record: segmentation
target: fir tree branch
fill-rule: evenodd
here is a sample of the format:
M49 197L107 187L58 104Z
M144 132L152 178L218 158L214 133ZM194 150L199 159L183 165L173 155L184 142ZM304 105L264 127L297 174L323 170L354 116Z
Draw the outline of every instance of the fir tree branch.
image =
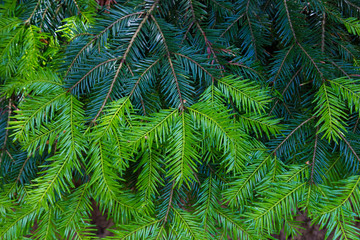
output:
M360 117L357 117L357 120L354 127L353 132L354 134L356 130L359 123Z
M36 11L39 6L41 2L41 0L38 0L38 1L34 9L30 15L28 19L26 19L24 23L26 24L30 24L30 21L32 17L33 17L36 12Z
M161 60L163 56L161 56L151 64L140 76L137 80L133 87L128 96L130 98L133 94L136 88L140 82L143 76L153 67Z
M75 63L76 61L83 51L85 51L87 47L88 47L95 41L114 26L116 24L127 18L132 16L139 15L143 14L145 12L135 12L137 13L132 13L124 16L118 19L108 26L101 32L98 34L85 45L78 53L70 64L65 74L65 78L66 77Z
M321 52L324 53L325 47L325 29L326 17L326 13L324 12L323 11L322 27L321 47Z
M6 149L6 145L8 137L9 131L9 126L11 115L11 109L12 101L10 97L8 107L8 116L6 128L5 136L2 149L0 157L0 168L3 160L3 156Z
M110 62L117 61L121 58L111 58L113 59L109 59L98 64L89 71L79 80L70 88L69 87L68 92L70 92L79 84L88 76L94 71L98 68Z
M355 8L359 11L360 11L360 7L351 2L347 0L344 0L344 2L350 5Z
M114 77L111 83L110 87L104 100L101 106L96 115L92 121L94 124L105 106L106 103L112 91L117 78L124 63L136 38L140 32L143 26L151 15L151 13L155 8L159 1L160 0L156 0L145 16L139 25L137 29L133 35L123 55Z
M248 66L238 63L230 61L229 64L232 65L237 66L248 69L253 72L260 76L261 76L263 75L259 73L259 72L252 68Z
M250 32L252 40L252 43L254 51L255 58L256 60L258 59L257 55L256 42L253 31L251 22L248 12L249 12L249 8L250 0L247 1L246 9L245 14L246 12L246 18L248 22Z
M289 11L287 4L287 0L283 0L285 9L286 10L286 14L288 19L289 25L293 35L295 42L298 43L297 36L296 38L295 30L294 30L292 22Z
M299 125L287 135L287 137L274 149L272 153L274 154L294 133L304 125L308 122L315 118L317 116L313 116L303 122Z
M172 207L173 196L174 190L175 181L172 182L171 190L170 194L169 201L166 212L164 218L164 225L167 221L167 220L170 210Z
M307 183L305 182L301 184L300 184L290 191L280 199L276 202L268 209L267 209L257 216L256 217L254 220L255 221L259 219L269 213L273 209L280 204L288 197L299 189L306 185Z
M302 69L302 68L301 66L298 70L293 76L284 89L281 94L283 96L284 94L290 86L292 82L293 82L295 78L299 73ZM279 101L279 99L277 99L277 100L272 108L269 113L269 117L271 115Z
M181 46L187 37L187 34L190 32L191 28L194 24L196 22L192 21L190 25L189 23L189 25L186 32L185 33L183 38L182 39L181 44L180 42Z
M294 45L295 44L292 44L288 51L286 53L283 59L277 72L275 76L273 81L274 83L275 84L278 77L281 71L288 56L292 49L293 49Z
M314 148L311 166L311 170L310 181L311 184L314 184L314 180L313 179L315 166L316 156L317 147L318 139L318 135L317 133L319 129L319 126L317 126L316 130L315 139Z
M174 52L173 54L183 57L189 60L194 63L206 73L212 78L214 78L214 76L199 63L190 57L182 54L180 53Z
M233 13L234 13L234 10L227 7L219 3L215 0L210 0L221 8L227 9L229 11Z
M329 59L329 61L332 65L336 67L346 76L350 79L352 78L342 69L344 68L342 68L337 64L333 61Z
M322 81L324 82L325 80L323 74L320 70L318 66L315 62L314 60L303 47L300 43L297 43L297 44L300 48L305 54L309 59L316 69L319 74Z
M156 19L152 14L151 17L152 18L160 33L162 37L164 46L165 46L167 58L169 62L175 81L180 102L180 108L182 112L184 109L184 101L182 97L182 95L180 89L179 83L175 70L173 63L171 59L171 57L169 49L166 43L166 39L161 29L161 28L156 20Z
M360 158L354 149L351 145L343 135L344 134L340 133L338 134L350 149L351 151L359 162L360 162Z
M31 155L27 157L22 166L16 179L15 184L19 181L22 173L25 167L25 166L30 158L31 158Z
M219 37L216 42L223 37L226 33L227 32L243 17L245 16L245 13L241 15L231 23Z

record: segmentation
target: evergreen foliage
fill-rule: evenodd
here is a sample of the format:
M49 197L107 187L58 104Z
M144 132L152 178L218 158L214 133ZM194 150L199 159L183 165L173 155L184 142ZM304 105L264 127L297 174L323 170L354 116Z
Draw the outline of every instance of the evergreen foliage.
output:
M356 0L145 0L88 1L80 0L2 0L0 4L0 150L0 239L96 239L90 219L94 201L115 223L112 239L267 239L283 230L288 238L299 234L300 224L294 219L300 211L306 212L314 224L320 224L333 239L359 239L360 231L356 224L360 216L360 126L360 86L359 69L360 3Z

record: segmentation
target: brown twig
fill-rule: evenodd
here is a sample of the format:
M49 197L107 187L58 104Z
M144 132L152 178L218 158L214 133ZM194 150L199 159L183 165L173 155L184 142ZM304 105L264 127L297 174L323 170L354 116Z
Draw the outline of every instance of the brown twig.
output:
M316 156L317 147L318 139L318 135L317 133L319 129L319 126L317 126L316 131L315 139L314 148L312 160L311 174L310 179L310 183L312 183L313 185L314 181L313 179L314 171Z

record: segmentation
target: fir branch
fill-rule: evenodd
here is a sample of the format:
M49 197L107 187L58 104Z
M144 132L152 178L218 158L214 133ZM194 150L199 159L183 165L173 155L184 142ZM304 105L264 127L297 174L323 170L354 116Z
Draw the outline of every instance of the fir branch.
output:
M313 116L309 118L300 124L286 136L286 138L274 149L272 153L275 154L278 149L291 137L294 133L304 125L316 117L317 116Z
M342 68L337 64L333 61L329 59L329 62L334 66L338 68L347 78L351 79L351 76L350 78L349 74L346 73L343 69L344 68Z
M143 77L147 72L151 70L151 68L155 66L155 65L159 63L159 62L162 58L164 56L161 56L156 60L146 69L145 70L140 76L137 80L133 87L128 96L130 98L133 94L138 85Z
M293 48L294 46L294 44L293 44L286 53L283 59L277 72L275 76L273 81L274 83L275 84L278 77L280 73L281 72L285 62L289 54ZM297 75L296 73L295 76Z
M3 159L3 156L6 149L6 147L9 131L9 126L11 115L11 109L12 101L10 97L8 107L8 116L6 128L5 136L2 149L1 148L0 163L0 168L2 163Z
M71 63L70 63L68 68L65 74L65 78L66 77L77 60L83 51L84 51L95 41L109 30L116 24L121 21L132 16L139 15L143 14L145 12L135 12L137 13L132 13L124 16L118 19L108 26L101 32L98 34L87 43L77 54Z
M322 23L322 33L321 37L322 35L321 40L321 52L324 53L325 47L325 28L326 18L326 14L324 11L322 18L323 16Z
M30 21L36 12L36 11L39 6L41 2L41 0L38 0L36 5L34 9L31 13L29 17L29 18L26 19L24 23L26 24L30 24Z
M166 39L161 29L161 28L153 15L151 15L151 17L155 23L162 37L166 52L167 58L169 62L176 85L177 90L180 102L180 108L182 112L184 109L184 102L180 89L179 83L175 70L171 57L169 49L166 43Z
M360 117L357 117L357 120L354 126L353 132L354 134L356 130L359 123Z
M249 8L250 0L248 0L246 6L245 15L246 13L246 18L248 23L251 36L252 40L252 43L254 51L255 58L256 60L258 59L257 55L256 42L253 31L251 21L249 17Z
M317 147L318 139L318 135L316 132L315 136L315 139L314 148L311 166L311 170L310 181L311 184L314 184L314 180L313 180L315 165L316 157ZM317 125L316 131L317 133L319 129L319 128Z
M218 39L221 39L226 33L227 32L243 17L245 16L245 13L241 15L231 23L219 37Z
M103 65L104 65L110 62L117 61L121 58L111 58L113 59L109 59L98 64L94 67L88 71L87 72L84 76L77 81L72 87L68 89L68 92L70 92L79 84L88 76L94 71Z
M292 77L290 81L288 83L284 89L281 94L283 96L284 94L288 89L293 81L294 81L295 77L299 74L302 69L302 67L300 67L297 71ZM275 108L277 104L278 104L280 100L278 98L277 100L272 108L269 113L269 117L271 115Z
M166 212L164 218L164 225L167 221L167 220L170 210L172 207L173 196L174 190L175 181L172 182L171 190L170 194L169 201Z
M319 74L322 81L324 82L325 80L323 74L320 70L318 66L315 62L314 60L303 47L300 43L297 43L297 44L300 48L305 54L309 59L316 69Z
M117 68L115 75L111 83L110 87L102 104L96 115L92 121L94 124L105 106L106 103L112 91L117 78L124 63L136 38L140 32L143 26L151 15L151 13L155 8L159 1L160 0L156 0L145 16L139 25L137 29L133 35L123 55L119 65Z
M359 11L360 11L360 7L351 2L347 0L344 0L344 2L350 5L355 8Z
M292 21L290 15L287 3L287 0L283 0L284 5L286 12L287 17L288 19L289 25L293 35L293 37L296 43L299 44L296 36L295 31L293 27Z
M174 52L176 53L172 53L179 56L180 56L189 60L194 63L206 73L213 79L214 79L214 76L199 63L192 58L188 56L184 55L180 53Z
M351 145L343 135L343 133L339 133L338 135L339 135L349 148L359 162L360 162L360 158L354 149Z
M230 61L229 64L232 65L237 66L248 69L253 72L260 76L261 76L263 75L254 69L250 67L243 64Z

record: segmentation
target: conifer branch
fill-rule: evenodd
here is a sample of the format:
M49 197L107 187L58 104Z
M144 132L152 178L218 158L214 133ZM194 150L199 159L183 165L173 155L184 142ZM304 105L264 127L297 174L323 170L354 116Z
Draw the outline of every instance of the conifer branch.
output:
M139 15L143 14L145 12L135 12L137 13L132 13L122 17L118 19L108 26L101 32L98 34L87 43L77 54L73 60L70 64L65 74L65 78L66 77L75 63L76 61L83 51L85 51L87 47L88 47L95 41L114 26L114 25L123 20L132 16Z
M344 2L355 8L359 11L360 11L360 7L351 2L347 0L344 0Z
M326 18L326 14L324 11L322 18L323 16L322 23L322 31L321 46L321 52L324 53L325 47L325 28Z
M283 96L284 94L290 86L292 82L293 82L295 78L299 73L302 69L302 68L301 66L293 76L284 89L281 94ZM277 100L272 108L269 113L269 117L271 115L279 101L279 99L277 99Z
M316 159L317 145L318 139L318 135L316 132L315 137L314 149L313 154L312 161L311 166L312 164L311 168L310 183L313 184L314 182L313 178L314 174L315 164ZM319 125L318 127L317 125L316 131L317 133L319 129Z
M333 61L329 59L329 62L334 66L339 69L342 73L350 79L352 78L349 76L350 75L346 73L343 69L344 68L342 68L337 64Z
M159 63L159 62L163 56L160 57L149 66L141 75L137 80L133 87L128 96L130 98L133 94L135 90L140 82L143 76L153 67L158 63Z
M289 133L285 139L274 149L272 153L276 153L276 152L290 137L299 129L304 125L316 117L317 116L313 116L309 118L300 124L293 130Z
M274 83L275 84L278 77L280 73L281 72L285 62L286 62L286 60L289 54L293 48L294 46L294 44L293 44L286 53L283 59L277 72L275 76L273 81Z
M241 15L231 23L219 37L218 39L221 39L226 33L227 32L242 18L245 16L245 13Z
M175 70L171 57L169 49L166 43L166 39L161 29L161 28L153 15L151 15L151 19L152 18L160 33L162 37L166 52L167 58L170 65L172 72L172 76L173 74L176 85L177 90L180 102L180 108L183 112L184 108L184 101L181 94L179 83Z
M359 123L360 117L357 117L357 120L354 126L353 132L354 134L356 130Z
M246 9L245 14L246 12L246 18L248 22L250 32L252 40L252 43L254 51L255 58L256 60L258 59L257 55L256 42L253 31L251 21L249 15L249 8L250 0L247 1Z
M174 187L175 183L173 180L172 184L171 189L169 200L169 201L166 212L164 218L164 225L167 221L167 220L171 207L172 209L172 203L173 199Z
M250 67L240 63L232 62L230 60L229 64L232 65L237 66L248 69L253 72L260 76L261 76L263 75L254 69Z
M322 81L325 81L323 74L320 70L318 66L315 62L314 60L307 52L300 43L297 43L297 44L309 59L316 69L319 74Z
M288 19L289 25L293 35L293 37L296 43L298 44L298 41L296 36L295 31L293 27L292 21L291 19L289 10L287 4L287 0L283 0L285 9L286 10L286 14Z
M6 127L5 136L2 149L1 148L0 163L0 168L2 163L3 159L3 156L6 149L6 147L9 131L9 126L11 114L11 109L12 101L10 97L8 107L8 118Z
M342 133L339 133L339 135L349 148L359 162L360 162L360 158L354 149L351 145L343 135Z
M189 60L194 63L206 73L212 78L214 78L214 76L199 63L190 57L182 54L180 53L174 52L176 53L172 53L174 54L185 58Z
M145 16L139 25L137 29L133 35L123 55L119 65L117 68L115 75L112 81L108 91L104 100L101 106L96 115L92 121L94 124L105 106L106 103L112 91L117 78L127 57L134 42L141 30L143 26L146 22L151 14L151 13L155 8L159 1L160 0L156 0Z
M111 58L113 59L109 59L100 63L87 72L84 76L80 79L70 88L69 88L68 92L70 92L79 84L88 76L94 71L100 67L110 62L117 61L120 59L118 58Z

